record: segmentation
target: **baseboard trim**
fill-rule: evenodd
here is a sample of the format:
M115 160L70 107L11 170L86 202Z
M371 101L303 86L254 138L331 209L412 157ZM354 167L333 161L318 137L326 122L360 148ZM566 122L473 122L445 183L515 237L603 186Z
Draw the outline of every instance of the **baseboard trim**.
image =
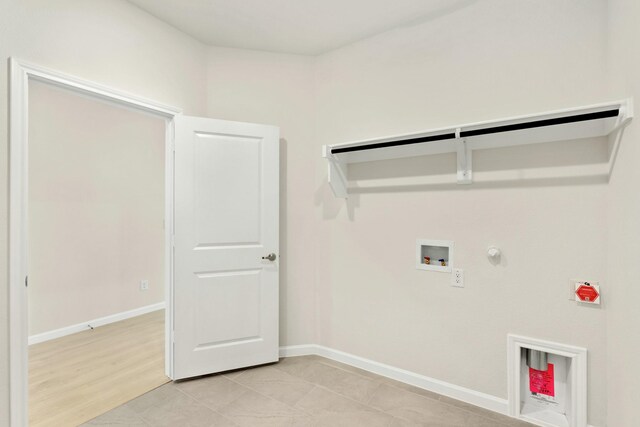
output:
M378 362L319 345L311 344L280 347L280 357L289 357L311 355L316 355L340 362L355 367L417 387L502 414L508 415L508 400L466 388Z
M165 309L165 302L150 305L127 311L95 319L58 329L30 336L27 341L29 345L45 342L54 339L69 335L89 329L89 325L95 328L101 326L160 310Z
M291 357L311 355L317 355L355 367L423 389L439 394L508 416L509 410L508 400L452 384L439 380L391 366L316 344L300 345L280 347L279 351L280 357ZM528 422L542 426L534 420L527 419ZM588 423L586 427L594 427Z

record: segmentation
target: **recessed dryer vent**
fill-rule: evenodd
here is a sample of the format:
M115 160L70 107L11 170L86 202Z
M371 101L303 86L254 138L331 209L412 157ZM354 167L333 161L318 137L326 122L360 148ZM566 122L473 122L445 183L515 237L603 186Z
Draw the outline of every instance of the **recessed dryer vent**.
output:
M587 397L586 364L587 349L518 336L508 335L509 359L509 408L511 416L543 426L554 427L586 427L587 418L586 401Z
M443 272L451 272L453 263L453 242L445 240L434 240L418 239L416 246L416 269Z

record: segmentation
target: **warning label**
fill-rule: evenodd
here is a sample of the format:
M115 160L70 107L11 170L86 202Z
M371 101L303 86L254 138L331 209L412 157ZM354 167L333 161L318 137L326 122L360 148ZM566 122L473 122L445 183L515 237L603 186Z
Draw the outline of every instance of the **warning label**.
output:
M555 397L554 380L554 365L549 362L547 371L541 371L529 368L529 388L532 393L535 396L543 398Z

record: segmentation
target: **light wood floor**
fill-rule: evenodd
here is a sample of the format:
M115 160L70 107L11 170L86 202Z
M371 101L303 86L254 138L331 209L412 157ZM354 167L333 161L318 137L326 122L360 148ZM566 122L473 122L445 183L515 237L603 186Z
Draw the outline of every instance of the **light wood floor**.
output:
M29 417L31 426L75 427L170 381L164 374L164 310L148 314L46 342L29 346Z

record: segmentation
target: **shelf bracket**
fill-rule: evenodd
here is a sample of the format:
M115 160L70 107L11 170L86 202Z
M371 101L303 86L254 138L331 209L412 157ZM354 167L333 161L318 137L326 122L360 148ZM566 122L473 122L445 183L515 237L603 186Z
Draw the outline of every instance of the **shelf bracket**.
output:
M456 128L456 137L455 141L457 157L457 184L470 184L473 182L472 173L472 156L471 149L465 139L460 137L461 128Z
M323 157L327 159L328 163L328 182L336 198L348 198L348 194L347 190L348 186L347 175L347 165L337 160L332 154L328 145L323 145Z
M633 101L632 97L623 103L620 108L620 113L616 123L610 133L614 133L617 132L625 127L630 123L634 116Z

